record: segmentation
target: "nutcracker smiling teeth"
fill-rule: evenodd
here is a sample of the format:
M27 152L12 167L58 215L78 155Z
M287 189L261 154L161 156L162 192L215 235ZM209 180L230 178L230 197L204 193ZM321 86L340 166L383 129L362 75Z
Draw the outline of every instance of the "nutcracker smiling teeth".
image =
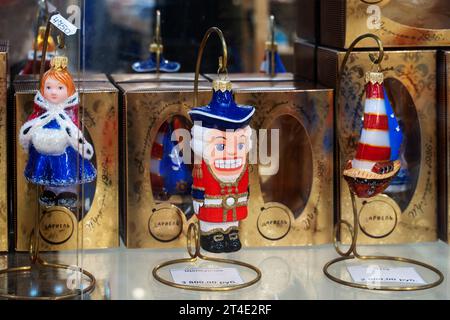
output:
M238 251L241 247L238 230L239 222L247 217L247 205L249 194L248 153L251 147L251 130L249 123L255 111L253 106L240 106L235 103L231 89L231 83L227 80L215 80L213 84L213 96L211 102L206 106L193 108L189 113L194 125L192 129L192 148L196 156L202 158L201 164L194 164L192 190L194 209L200 222L200 244L204 250L215 253L230 252Z
M398 172L400 168L399 153L402 142L403 136L383 85L383 74L378 72L368 72L366 75L366 99L364 109L364 118L363 127L358 145L356 156L353 160L348 161L343 174L351 189L359 198L367 198L375 196L383 192Z
M30 156L24 173L27 181L44 187L44 191L41 195L39 200L42 205L47 207L57 205L63 206L72 209L76 207L78 198L76 185L91 182L96 178L96 171L90 161L94 154L93 146L87 142L79 126L78 112L79 106L79 100L72 77L67 70L68 58L56 55L51 61L51 69L44 74L41 83L40 89L37 93L34 100L34 111L20 130L19 140L22 147Z

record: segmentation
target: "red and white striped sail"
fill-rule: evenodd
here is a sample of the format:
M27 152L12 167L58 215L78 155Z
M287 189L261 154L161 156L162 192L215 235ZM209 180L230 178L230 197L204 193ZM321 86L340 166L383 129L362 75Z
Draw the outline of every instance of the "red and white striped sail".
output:
M382 83L369 81L366 85L366 98L364 108L364 120L363 127L357 149L356 155L352 162L352 168L370 171L377 162L385 162L389 161L391 152L389 132L388 117L385 105L383 88Z

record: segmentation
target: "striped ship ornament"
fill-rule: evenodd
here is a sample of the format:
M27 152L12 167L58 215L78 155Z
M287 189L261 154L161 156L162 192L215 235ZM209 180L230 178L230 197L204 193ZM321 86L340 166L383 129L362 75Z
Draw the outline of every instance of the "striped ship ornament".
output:
M364 108L363 126L358 144L356 155L354 159L347 162L343 175L349 186L351 191L359 198L368 198L373 197L383 192L389 185L391 181L397 174L401 166L399 159L399 153L403 138L401 130L388 98L386 91L383 85L384 78L382 73L376 72L368 72L366 75L366 98Z

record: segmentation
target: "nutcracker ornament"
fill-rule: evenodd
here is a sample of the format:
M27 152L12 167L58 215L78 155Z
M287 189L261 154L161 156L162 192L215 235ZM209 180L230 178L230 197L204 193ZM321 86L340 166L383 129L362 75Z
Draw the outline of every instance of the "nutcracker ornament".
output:
M155 72L159 73L160 71L170 73L174 73L179 71L181 66L180 63L171 61L165 59L163 55L163 48L161 34L161 21L160 12L161 11L157 10L156 17L156 30L155 34L154 41L149 47L150 55L148 59L140 62L136 62L132 65L132 69L136 72L140 73L151 72Z
M274 17L272 14L270 17L270 40L265 43L265 52L264 59L261 65L260 70L262 72L273 76L278 73L286 73L285 67L278 52L278 45L275 41L275 26Z
M192 148L196 156L201 158L201 164L194 164L192 190L194 210L200 223L200 245L204 250L215 253L232 252L240 250L241 246L238 229L240 221L247 217L247 205L249 194L248 153L251 147L251 130L249 123L255 111L254 107L237 105L233 98L231 82L227 80L214 80L213 85L213 94L211 102L206 106L193 108L189 113L194 125L192 129Z
M77 185L92 182L96 177L96 170L90 161L94 154L94 150L91 144L87 142L81 130L78 116L79 104L79 99L72 76L67 69L68 57L56 56L51 60L51 68L42 77L40 88L34 99L34 111L20 130L19 142L25 151L30 155L24 173L28 182L44 187L39 200L44 207L49 207L57 205L72 209L78 206L78 198Z
M383 192L389 185L391 181L397 174L401 166L399 158L399 153L402 143L403 136L399 125L390 103L383 84L383 74L379 72L368 72L366 75L366 99L364 109L364 115L363 126L355 158L347 163L346 167L343 174L352 192L359 198L367 198L375 196Z
M198 85L203 51L211 34L216 33L221 40L223 56L219 59L219 79L213 82L213 89L212 98L208 105L192 108L189 114L194 124L191 131L192 135L191 146L195 155L192 186L193 206L199 222L191 222L187 229L187 250L190 257L163 262L155 267L152 272L154 278L161 283L175 288L202 291L229 291L248 287L260 281L262 275L260 270L254 266L242 261L205 256L201 252L201 248L207 251L215 253L234 252L241 248L238 229L240 221L247 217L247 204L249 193L249 179L247 155L251 147L251 130L249 123L255 111L254 107L237 105L233 98L231 83L227 77L227 47L222 31L216 27L211 27L206 32L201 43L197 59L194 86L193 106L198 106ZM217 263L243 267L249 271L254 273L254 277L238 284L216 284L205 281L204 284L185 284L177 283L159 274L160 270L169 266L182 265L184 269L188 262L194 271L201 261L207 261L208 265Z
M41 25L38 30L38 35L33 44L33 49L28 52L27 62L24 68L20 71L20 75L25 75L36 74L40 69L43 47L44 40L46 27ZM48 37L48 43L46 55L44 60L45 62L45 72L50 68L50 63L51 59L55 56L56 52L56 46L52 36L50 34Z

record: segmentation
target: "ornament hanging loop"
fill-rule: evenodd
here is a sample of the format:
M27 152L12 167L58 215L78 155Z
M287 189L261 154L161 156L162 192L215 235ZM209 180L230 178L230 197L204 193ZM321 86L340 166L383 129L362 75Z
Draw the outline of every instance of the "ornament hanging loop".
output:
M198 100L198 86L200 70L202 60L203 52L206 46L207 42L209 38L212 33L216 33L221 41L222 49L222 55L219 61L219 65L218 74L225 74L227 78L227 71L228 55L227 46L223 32L219 28L215 27L210 27L207 31L204 36L200 45L199 52L197 57L196 66L194 85L194 91L193 106L197 106Z

